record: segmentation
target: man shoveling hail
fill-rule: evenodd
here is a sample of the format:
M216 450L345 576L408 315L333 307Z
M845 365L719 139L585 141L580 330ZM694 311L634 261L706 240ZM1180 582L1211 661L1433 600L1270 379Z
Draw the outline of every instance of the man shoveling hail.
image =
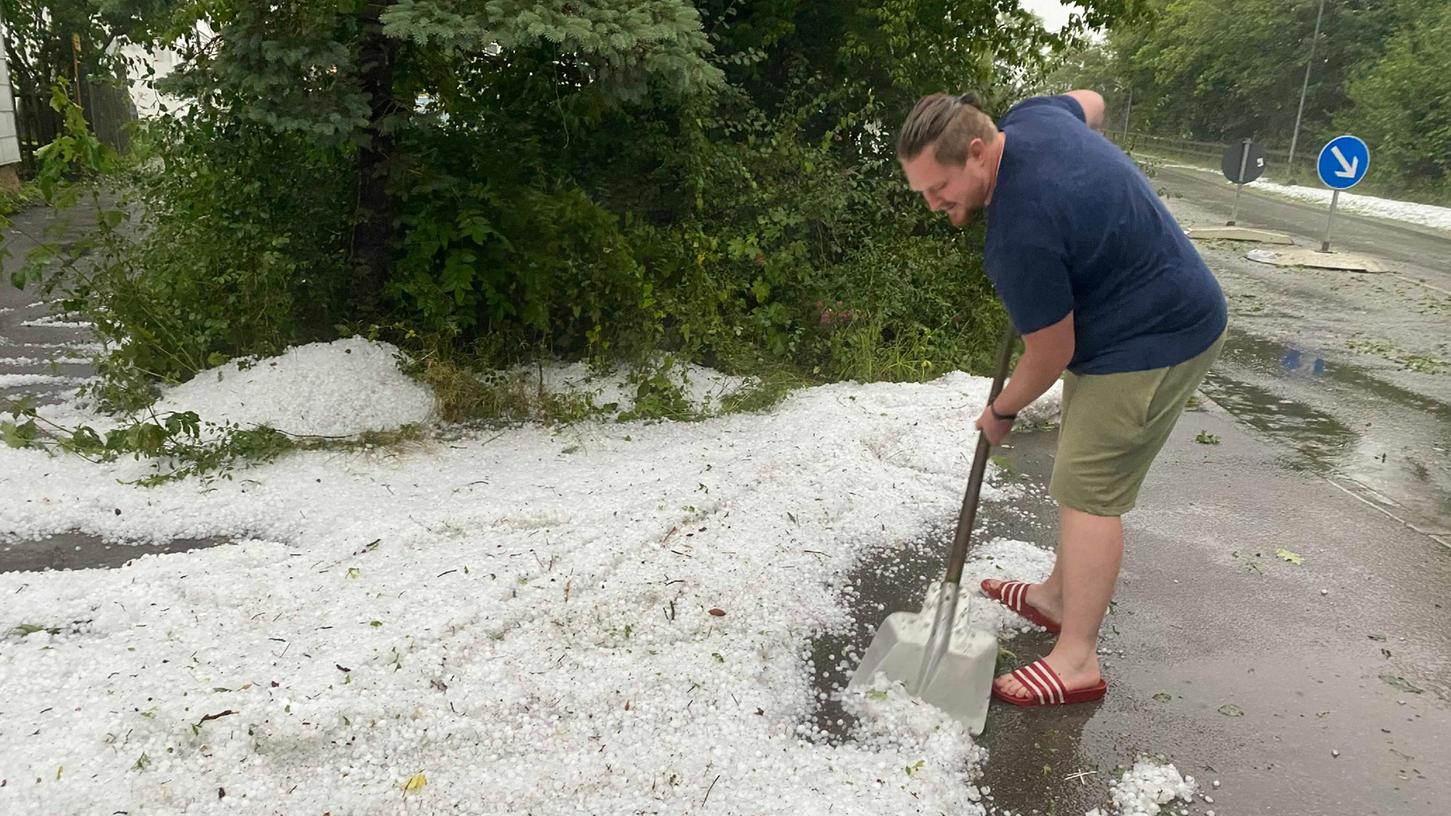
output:
M983 581L984 593L1059 636L1048 656L994 680L993 696L1024 707L1082 702L1101 698L1107 690L1095 655L1098 631L1113 594L1123 552L1122 515L1133 508L1146 472L1223 345L1227 322L1226 302L1217 282L1133 161L1101 135L1104 100L1094 91L1079 90L1060 96L1030 98L1016 105L996 125L971 97L936 94L922 98L907 118L898 139L898 155L911 188L960 227L979 209L987 215L984 266L1026 346L1002 393L985 407L976 425L994 446L1007 436L1018 413L1064 377L1061 423L1050 491L1060 511L1060 543L1052 574L1042 583Z

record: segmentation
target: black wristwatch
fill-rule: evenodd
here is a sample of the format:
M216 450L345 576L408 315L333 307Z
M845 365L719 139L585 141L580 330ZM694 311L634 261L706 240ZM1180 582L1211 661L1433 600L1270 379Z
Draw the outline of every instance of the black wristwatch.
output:
M1016 413L1012 414L1000 414L996 409L993 403L990 402L988 408L989 411L994 418L999 421L1015 421L1018 415Z

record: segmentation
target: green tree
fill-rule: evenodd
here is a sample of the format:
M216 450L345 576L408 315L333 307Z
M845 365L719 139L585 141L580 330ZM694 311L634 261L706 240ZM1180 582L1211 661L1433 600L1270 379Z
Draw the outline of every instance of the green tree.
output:
M1287 144L1293 127L1319 0L1239 0L1229 3L1212 0L1161 0L1148 26L1116 34L1111 43L1129 70L1125 80L1136 89L1136 103L1143 105L1147 126L1159 134L1214 139L1254 136ZM1349 68L1375 52L1395 21L1384 0L1339 0L1326 4L1305 110L1305 130L1318 133L1345 103L1343 84Z
M786 365L828 376L919 377L985 360L1000 318L979 268L976 239L950 233L906 192L891 149L892 129L922 92L978 88L1004 105L1030 84L1046 57L1073 38L1047 34L1014 0L848 0L843 2L684 0L397 0L264 4L249 0L155 5L137 0L103 0L125 18L133 39L180 50L183 65L158 86L190 102L179 116L151 127L152 161L132 169L142 222L132 245L106 253L118 271L79 294L111 312L97 324L127 340L115 361L158 376L182 379L210 361L376 324L402 340L422 333L477 347L500 363L530 352L619 357L665 348L714 365ZM1107 23L1142 8L1143 0L1089 0L1082 25Z
M90 0L0 0L0 14L5 26L5 55L15 91L27 94L48 93L52 84L59 78L75 78L75 74L113 76L123 67L120 55L111 47L124 32L131 21L128 15L111 13Z
M1451 198L1451 49L1451 5L1419 0L1405 17L1407 21L1387 42L1384 55L1359 67L1345 89L1351 108L1336 119L1341 129L1361 135L1371 147L1377 165L1413 190Z

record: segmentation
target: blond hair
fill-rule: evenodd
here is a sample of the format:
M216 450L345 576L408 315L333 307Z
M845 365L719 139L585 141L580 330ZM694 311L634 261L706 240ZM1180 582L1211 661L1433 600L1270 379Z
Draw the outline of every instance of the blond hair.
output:
M921 98L906 118L897 140L897 153L900 160L913 160L931 145L934 157L940 164L959 165L965 162L971 142L977 138L989 143L996 137L997 128L991 118L982 110L979 100L971 94L954 95L935 93Z

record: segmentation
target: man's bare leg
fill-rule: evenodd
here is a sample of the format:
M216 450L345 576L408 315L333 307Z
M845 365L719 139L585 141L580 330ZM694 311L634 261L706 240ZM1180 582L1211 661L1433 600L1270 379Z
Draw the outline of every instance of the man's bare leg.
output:
M1097 635L1114 590L1123 554L1122 524L1120 518L1097 516L1060 506L1060 544L1053 574L1046 583L1035 586L1043 604L1033 604L1052 618L1061 612L1062 631L1053 650L1045 659L1069 690L1093 686L1100 678L1097 656ZM1017 697L1029 693L1015 680L1005 675L994 681L1002 691ZM1061 595L1061 605L1055 609L1050 594L1055 588ZM1028 601L1034 602L1031 589Z

